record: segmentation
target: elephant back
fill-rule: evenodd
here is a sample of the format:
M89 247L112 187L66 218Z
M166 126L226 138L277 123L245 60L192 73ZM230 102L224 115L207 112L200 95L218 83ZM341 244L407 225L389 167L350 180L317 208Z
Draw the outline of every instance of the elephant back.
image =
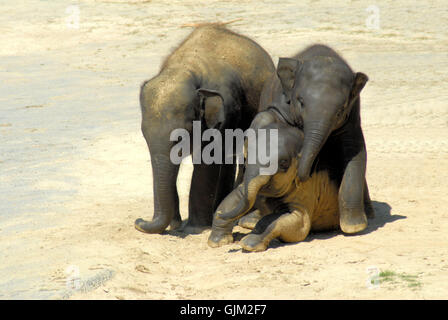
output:
M178 68L178 64L182 65L183 71L187 69L194 74L199 79L203 79L209 78L209 74L225 74L231 72L238 75L242 88L246 94L246 98L247 102L251 108L258 109L259 101L264 82L275 72L275 67L269 54L259 45L254 41L242 35L236 33L228 29L224 25L211 24L198 27L176 48L172 54L167 57L162 66L162 71L167 68ZM208 79L212 85L213 79Z

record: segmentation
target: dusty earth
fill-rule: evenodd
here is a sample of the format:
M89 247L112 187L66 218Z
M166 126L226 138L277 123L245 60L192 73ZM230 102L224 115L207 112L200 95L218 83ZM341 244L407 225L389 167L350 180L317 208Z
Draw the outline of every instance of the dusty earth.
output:
M4 299L293 299L448 299L448 30L446 26L448 15L445 1L283 1L276 4L270 1L92 1L2 1L0 8L0 296ZM277 63L278 57L291 55L312 43L325 43L339 51L355 70L365 72L371 78L362 93L362 120L368 152L367 178L376 213L367 230L358 235L347 236L339 231L313 234L303 243L285 245L275 241L266 252L253 254L243 253L237 243L217 249L209 248L206 243L210 230L198 235L184 235L172 232L160 235L143 234L134 229L133 222L138 217L150 219L153 213L152 180L148 151L140 130L139 84L157 73L162 59L193 29L180 27L185 23L239 19L228 27L252 38L265 48ZM187 217L187 201L192 165L187 161L182 167L178 181L183 219ZM249 231L235 228L241 234Z

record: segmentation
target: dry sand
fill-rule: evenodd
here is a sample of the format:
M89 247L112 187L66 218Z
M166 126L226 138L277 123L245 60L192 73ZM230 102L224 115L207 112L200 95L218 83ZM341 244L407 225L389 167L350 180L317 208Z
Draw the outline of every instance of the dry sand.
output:
M445 25L448 17L445 1L376 1L380 20L379 29L368 28L366 21L373 11L366 11L373 1L284 1L274 4L269 1L106 1L9 1L0 5L0 70L2 77L0 116L0 190L3 197L0 215L0 298L154 299L448 299L448 30ZM202 21L225 21L242 18L229 27L255 40L269 52L276 63L279 56L289 56L313 42L325 43L339 51L355 70L365 72L371 78L362 93L362 120L368 152L367 177L376 215L365 232L349 237L338 231L312 234L303 242L286 246L275 241L266 252L251 254L243 253L237 243L213 250L205 244L210 231L197 235L183 236L179 234L147 235L134 230L133 221L140 217L151 219L153 210L152 181L148 150L139 129L140 119L138 92L140 83L156 74L162 60L192 29L179 27L186 23ZM191 163L184 163L178 181L182 217L186 218ZM369 285L369 268L383 272L377 285ZM70 18L79 8L79 21ZM234 232L246 233L245 229L235 228ZM66 287L75 283L74 290Z

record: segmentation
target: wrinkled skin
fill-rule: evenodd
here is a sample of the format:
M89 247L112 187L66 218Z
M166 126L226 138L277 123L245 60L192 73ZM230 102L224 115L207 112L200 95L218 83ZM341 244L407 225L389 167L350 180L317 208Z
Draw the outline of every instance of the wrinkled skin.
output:
M258 45L250 39L234 33L221 26L207 25L196 28L166 60L163 64L160 73L150 80L143 83L140 93L140 101L142 113L141 129L150 151L153 174L154 212L152 221L137 219L134 226L139 230L148 233L162 233L169 225L173 230L181 226L181 221L176 183L179 166L170 162L170 150L177 142L170 141L170 134L175 129L184 128L192 136L193 121L202 121L202 130L213 128L220 130L238 128L245 130L250 124L258 109L260 94L264 83L276 70L269 55ZM189 200L189 217L183 231L190 233L200 232L211 225L213 212L221 201L234 187L236 165L195 164L192 179Z
M336 181L330 179L328 170L321 170L314 172L310 179L303 182L296 176L300 162L299 154L304 140L303 131L282 122L281 115L275 111L269 110L258 114L253 123L253 128L272 129L278 129L278 153L270 153L270 160L278 156L278 170L272 175L260 175L260 169L264 166L258 162L254 164L247 164L243 182L224 199L215 213L212 230L207 243L212 247L218 247L233 242L232 231L234 221L242 217L252 208L256 202L264 202L264 208L258 207L257 212L267 210L267 212L261 213L259 221L255 224L254 230L240 241L242 248L248 251L265 251L271 239L278 238L286 242L298 242L304 240L311 230L328 230L338 228L339 224L338 191ZM248 145L249 150L254 146Z
M326 165L330 175L336 182L339 188L340 228L346 233L355 233L364 230L367 226L367 217L373 217L374 212L372 208L365 176L367 155L364 138L360 121L360 93L368 80L367 76L360 72L354 73L343 59L334 51L330 48L322 45L313 45L291 58L280 58L277 71L266 83L263 90L260 103L260 110L264 110L270 107L274 107L281 113L283 121L289 124L303 129L305 135L298 175L301 181L306 181L317 164Z

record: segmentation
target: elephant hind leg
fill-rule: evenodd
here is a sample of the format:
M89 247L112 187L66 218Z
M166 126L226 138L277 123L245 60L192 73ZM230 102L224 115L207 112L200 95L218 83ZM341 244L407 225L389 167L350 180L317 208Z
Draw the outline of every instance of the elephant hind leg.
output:
M308 213L295 210L290 213L276 213L263 217L256 226L252 233L243 238L240 242L240 244L244 250L256 252L266 250L271 240L278 238L286 242L298 242L304 240L308 234L311 228L311 221Z

